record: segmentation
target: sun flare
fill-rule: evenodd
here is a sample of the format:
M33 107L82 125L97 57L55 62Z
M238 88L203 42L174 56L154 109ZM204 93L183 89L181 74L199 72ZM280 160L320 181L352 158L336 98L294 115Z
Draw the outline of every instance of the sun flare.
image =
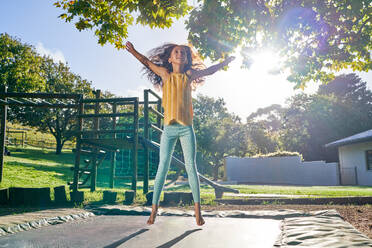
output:
M250 68L241 68L243 57L238 53L234 54L236 60L231 63L228 70L211 76L207 81L212 82L201 88L199 92L207 95L218 96L226 99L228 108L232 110L243 118L256 111L258 107L266 107L272 104L284 104L284 97L292 94L293 90L293 86L286 79L286 73L279 70L281 62L280 56L269 50L265 50L257 53L251 54L252 62Z
M280 68L281 62L280 58L278 54L272 51L268 50L263 50L265 51L258 52L251 55L252 62L251 69L252 70L259 72L261 74L279 74L280 72Z

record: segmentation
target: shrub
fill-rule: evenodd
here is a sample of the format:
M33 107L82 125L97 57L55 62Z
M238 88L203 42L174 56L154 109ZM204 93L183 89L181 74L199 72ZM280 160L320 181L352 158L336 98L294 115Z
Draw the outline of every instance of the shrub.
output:
M279 157L294 156L298 156L303 160L302 154L298 153L299 152L283 151L276 151L276 152L265 154L257 154L251 157L256 158L274 157Z

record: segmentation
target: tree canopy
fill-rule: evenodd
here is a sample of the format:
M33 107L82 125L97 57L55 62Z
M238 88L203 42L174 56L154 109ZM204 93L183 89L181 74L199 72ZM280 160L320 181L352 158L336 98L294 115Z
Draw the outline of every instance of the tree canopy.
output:
M15 92L31 92L37 90L41 90L45 89L46 80L42 76L41 68L42 62L42 58L40 57L32 46L21 42L20 40L5 33L0 33L0 85L5 85L8 87L8 91Z
M0 85L6 85L9 92L41 92L64 93L80 93L86 96L91 96L92 88L90 82L71 72L70 68L65 64L60 62L56 63L50 57L40 56L34 47L22 42L17 37L12 37L7 34L0 34ZM50 131L56 140L56 154L60 153L64 143L74 137L68 132L75 128L76 124L76 110L70 109L37 108L33 107L17 106L13 106L8 109L8 119L17 122L35 127L41 131ZM57 103L55 99L49 99L50 102Z
M77 125L76 110L69 108L65 109L49 108L26 108L26 111L17 113L17 120L25 124L36 127L41 131L48 131L56 138L56 154L60 154L63 146L66 141L74 139L73 134L69 131L76 130ZM86 80L81 78L79 75L72 73L67 65L61 62L56 63L49 57L43 57L42 67L43 77L46 81L46 92L61 93L67 94L68 93L77 93L82 94L85 96L92 96L92 88L91 83Z
M189 32L189 40L198 50L203 57L208 57L214 61L222 58L240 48L244 58L243 67L249 67L252 62L252 54L256 51L262 49L271 49L278 52L283 59L280 66L282 71L288 72L288 80L294 82L297 87L305 87L306 83L312 80L316 81L327 82L335 78L335 73L343 69L349 68L355 71L368 71L371 67L370 51L371 47L371 9L370 0L330 0L326 1L306 0L197 0L198 6L193 9L187 4L187 0L157 0L149 1L131 0L127 1L115 0L60 0L55 2L55 6L61 8L66 12L59 16L68 22L75 21L75 25L78 30L94 29L99 43L103 45L108 42L113 44L119 49L124 47L123 39L128 38L128 27L136 22L141 24L159 28L170 27L174 20L186 15L192 9L185 26Z
M318 92L312 95L299 94L289 99L289 106L285 111L283 117L282 138L282 142L286 149L288 150L301 152L306 160L323 160L328 159L333 160L337 160L337 152L334 157L329 157L330 152L325 149L324 145L333 141L353 135L370 129L372 125L372 96L371 91L366 88L366 83L353 73L336 77L334 81L325 86L320 88Z
M211 97L199 95L193 102L195 115L194 120L194 126L198 144L198 150L202 155L204 161L208 161L208 164L212 169L214 179L218 179L218 169L224 165L224 160L226 156L244 156L248 150L247 140L244 127L240 122L239 118L233 114L228 113L223 98L215 99ZM201 165L198 160L199 167Z
M372 7L369 0L331 0L327 1L309 0L284 0L266 1L258 0L254 1L242 0L218 0L214 1L205 1L192 11L187 24L190 39L193 45L197 47L202 55L217 60L241 46L245 66L249 67L251 63L251 55L255 50L271 48L279 53L283 59L282 70L289 69L288 80L296 83L297 87L303 87L309 80L327 82L335 78L335 72L348 68L359 71L368 71L371 67L370 51L372 47L371 38L371 14Z
M172 24L175 18L177 19L187 14L191 7L187 4L187 0L155 0L151 1L137 0L128 0L126 1L118 0L61 0L54 3L55 7L62 8L66 12L58 16L68 22L75 21L76 28L80 31L86 29L94 29L95 35L98 36L98 43L102 45L108 42L115 45L116 48L120 49L125 47L123 40L128 37L128 27L134 24L135 19L137 24L147 25L153 28L169 28Z

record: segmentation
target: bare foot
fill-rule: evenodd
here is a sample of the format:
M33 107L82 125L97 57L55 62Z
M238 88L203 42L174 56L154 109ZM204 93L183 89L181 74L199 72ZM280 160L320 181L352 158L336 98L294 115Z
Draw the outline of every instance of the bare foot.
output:
M196 222L198 226L202 226L205 222L203 217L201 213L200 203L195 203L195 214Z
M200 214L198 215L196 215L196 222L198 226L203 226L201 225L205 224L205 222L202 215Z
M152 211L150 216L147 222L148 225L154 224L157 213L158 207L157 205L152 205Z

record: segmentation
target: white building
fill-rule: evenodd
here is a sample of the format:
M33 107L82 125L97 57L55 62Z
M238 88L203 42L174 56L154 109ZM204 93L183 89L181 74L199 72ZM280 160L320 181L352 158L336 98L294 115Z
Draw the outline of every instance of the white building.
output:
M329 143L324 146L329 147L338 147L339 160L340 168L340 181L342 185L357 185L372 186L372 129L367 131L360 133Z

